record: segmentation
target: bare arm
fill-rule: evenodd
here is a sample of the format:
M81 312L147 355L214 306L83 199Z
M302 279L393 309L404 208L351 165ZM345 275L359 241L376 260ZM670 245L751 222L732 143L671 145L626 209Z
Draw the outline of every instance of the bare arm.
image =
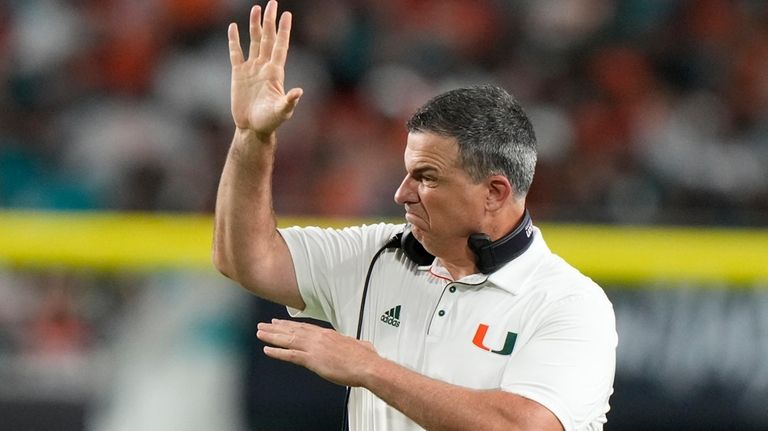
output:
M285 121L291 117L302 93L301 88L284 92L284 67L290 39L291 13L283 13L277 26L277 2L269 1L264 12L263 27L261 21L261 7L255 6L251 11L249 26L250 44L248 59L244 58L236 24L230 24L228 31L229 53L232 67L231 108L236 129L221 178L217 194L213 248L213 261L218 270L260 297L302 310L305 305L299 294L292 261L287 245L277 231L272 202L272 178L275 152L277 145L276 130Z
M368 389L380 398L428 430L513 430L562 431L563 427L553 413L539 403L514 394L498 390L473 390L426 377L387 360L380 358L371 369L366 372L362 386Z
M326 379L341 385L364 387L426 429L431 430L513 430L562 431L563 427L555 415L541 404L517 395L499 390L475 390L454 385L426 377L379 356L371 344L348 337L331 330L304 323L274 319L271 323L259 323L257 335L259 339L274 346L264 348L265 353L271 357L304 366Z

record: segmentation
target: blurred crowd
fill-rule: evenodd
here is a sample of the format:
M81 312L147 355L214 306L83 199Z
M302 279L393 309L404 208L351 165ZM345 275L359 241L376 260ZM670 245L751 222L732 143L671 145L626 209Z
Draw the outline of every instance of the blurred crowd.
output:
M513 93L530 113L539 141L539 164L529 201L538 219L627 223L694 223L761 225L768 223L768 2L761 0L283 0L280 8L294 11L294 29L285 85L306 90L295 116L279 132L280 146L274 185L278 213L338 216L397 216L402 213L391 198L404 173L402 157L406 134L404 124L413 110L438 92L458 86L495 82ZM0 3L0 207L17 208L213 211L218 178L233 130L229 109L229 66L226 42L227 22L236 21L246 30L249 3L243 0L5 0Z
M768 0L281 0L281 9L294 11L294 28L285 85L306 90L294 117L281 128L274 186L276 212L286 215L397 217L403 213L392 198L404 172L405 121L417 107L439 92L460 86L491 82L504 87L518 98L532 118L539 142L539 165L528 200L536 220L623 223L671 223L768 226ZM7 208L213 212L217 185L233 130L229 107L229 64L225 29L230 21L239 22L243 42L251 0L0 0L0 211ZM180 418L199 421L198 426L160 426L167 429L224 429L199 419L226 416L236 403L215 390L187 390L192 385L234 381L232 359L209 351L237 344L238 330L229 302L247 304L232 286L220 287L225 279L158 275L150 279L43 271L30 273L0 270L0 381L0 397L59 394L68 399L106 393L93 419L100 430L135 429L136 411L166 411L178 392L200 394L176 405ZM658 367L655 356L648 366L662 373L676 367ZM701 323L677 328L685 336ZM755 340L724 335L709 339ZM687 350L679 354L690 360L700 358ZM652 314L655 323L674 322ZM159 399L143 396L154 391L164 396ZM657 334L676 333L661 325ZM632 369L648 374L638 361ZM636 326L647 334L647 320ZM16 429L5 420L0 429Z

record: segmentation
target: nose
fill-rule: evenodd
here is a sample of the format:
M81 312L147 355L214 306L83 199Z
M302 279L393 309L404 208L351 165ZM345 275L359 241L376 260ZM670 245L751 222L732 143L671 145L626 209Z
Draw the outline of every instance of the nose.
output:
M408 173L405 177L396 191L394 197L395 202L400 205L404 205L408 203L413 203L418 202L417 184L415 180Z

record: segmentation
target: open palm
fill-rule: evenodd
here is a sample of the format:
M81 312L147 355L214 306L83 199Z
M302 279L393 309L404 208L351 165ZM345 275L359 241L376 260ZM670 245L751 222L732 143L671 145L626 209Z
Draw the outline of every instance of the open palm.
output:
M300 88L295 88L286 93L284 89L284 68L289 45L292 16L288 11L281 15L279 25L276 25L277 11L277 1L269 1L264 12L263 26L261 22L261 8L255 5L251 11L249 23L250 45L247 61L244 57L239 38L237 25L233 23L228 28L229 53L232 67L231 88L231 110L236 127L251 130L265 136L272 134L282 123L291 117L302 92Z

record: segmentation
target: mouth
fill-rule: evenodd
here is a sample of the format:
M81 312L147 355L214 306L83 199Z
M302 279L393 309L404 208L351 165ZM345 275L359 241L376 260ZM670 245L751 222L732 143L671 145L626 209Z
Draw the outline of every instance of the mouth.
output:
M409 223L413 225L414 224L416 220L421 220L421 217L418 216L412 213L406 212L405 217L406 221Z
M426 218L414 212L406 211L405 216L406 221L414 227L420 230L424 230L428 225Z
M415 209L419 209L407 204L404 206L405 212L405 218L408 223L415 227L422 229L422 230L428 226L428 222L426 216L420 211L414 211Z

